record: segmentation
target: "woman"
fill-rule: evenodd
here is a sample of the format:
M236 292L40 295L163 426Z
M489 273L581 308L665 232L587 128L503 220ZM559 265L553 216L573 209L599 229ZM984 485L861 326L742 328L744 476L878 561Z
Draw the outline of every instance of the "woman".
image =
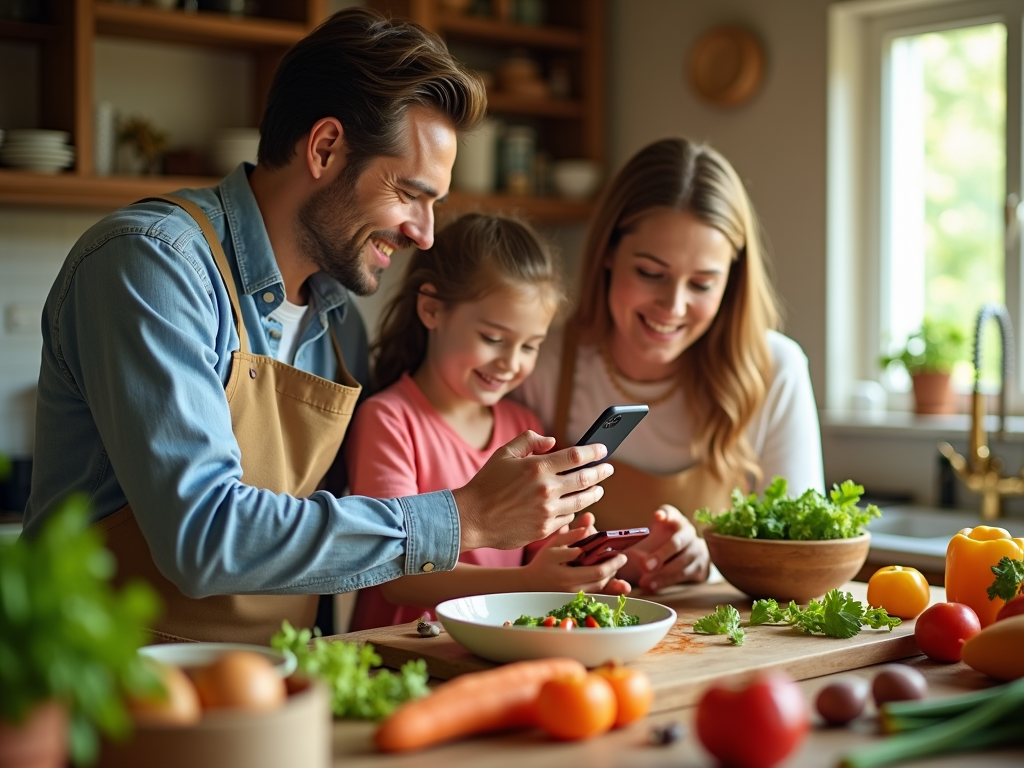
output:
M548 336L533 376L520 388L520 399L535 411L561 445L571 444L606 406L618 403L647 403L651 412L615 453L615 474L603 483L606 495L592 507L599 530L649 525L653 534L632 550L630 564L618 574L651 591L681 581L704 580L710 567L707 549L688 519L698 508L728 508L733 488L760 492L775 474L787 477L790 493L824 489L819 424L805 356L796 343L777 332L779 310L767 273L757 219L740 179L726 159L710 148L680 138L654 142L636 154L609 184L597 207L582 256L579 305L562 333Z

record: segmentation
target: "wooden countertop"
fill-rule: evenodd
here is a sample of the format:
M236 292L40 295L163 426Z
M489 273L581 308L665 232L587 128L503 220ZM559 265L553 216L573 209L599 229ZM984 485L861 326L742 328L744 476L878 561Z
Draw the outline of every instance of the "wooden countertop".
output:
M714 761L701 747L691 727L695 709L692 704L665 709L629 727L587 741L571 743L554 742L537 729L466 739L425 751L396 756L378 754L372 745L373 723L336 720L333 727L333 764L339 768L419 768L425 764L453 768L485 765L490 768L564 768L568 766L648 768L683 768L716 765ZM814 728L798 752L782 764L783 768L806 768L838 765L840 758L853 748L877 741L874 707L870 704L865 714L848 728L827 728L814 716ZM923 672L930 684L930 696L948 696L990 686L995 682L961 664L939 664L919 655L903 660ZM912 766L1021 766L1024 762L1024 749L953 755L915 762ZM818 690L837 676L854 675L870 679L882 665L875 665L801 681L797 684L805 691L811 707ZM683 723L687 736L671 746L653 746L647 740L653 726L673 721ZM364 632L343 637L364 640ZM933 589L933 600L942 598L941 590Z

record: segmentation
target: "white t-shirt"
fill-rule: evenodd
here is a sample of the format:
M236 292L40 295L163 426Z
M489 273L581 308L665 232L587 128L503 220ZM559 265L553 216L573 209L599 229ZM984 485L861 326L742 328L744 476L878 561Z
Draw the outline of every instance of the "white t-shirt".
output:
M810 487L825 492L819 423L806 357L797 343L780 333L769 331L768 342L774 365L774 374L765 401L748 426L748 441L759 459L763 474L757 492L761 493L775 475L787 478L789 495L798 495ZM684 392L678 390L676 394L653 408L616 451L615 457L639 469L654 474L674 474L696 463L690 448L693 426ZM574 443L606 407L621 403L622 399L609 377L597 347L593 345L581 345L577 350L573 393L570 403L565 439ZM542 346L535 371L511 396L536 411L548 432L552 434L563 343L562 329L551 332ZM638 396L654 399L667 390L666 382L643 383L629 381L627 389Z
M281 334L275 359L291 365L293 361L307 307L295 305L285 300L268 315L282 324Z

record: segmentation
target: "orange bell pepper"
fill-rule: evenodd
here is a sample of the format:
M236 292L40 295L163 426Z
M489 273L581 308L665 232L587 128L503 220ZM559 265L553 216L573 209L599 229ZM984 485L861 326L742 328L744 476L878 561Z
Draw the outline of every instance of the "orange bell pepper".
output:
M927 608L931 597L929 584L923 574L915 568L896 565L879 568L868 580L867 601L873 607L883 607L889 615L905 619L915 618Z
M1012 538L1006 529L982 525L971 529L965 528L953 536L947 548L945 577L946 601L966 604L976 612L982 627L992 624L1004 601L998 598L990 601L987 592L995 577L991 569L1003 557L1014 559L1024 559L1024 538Z

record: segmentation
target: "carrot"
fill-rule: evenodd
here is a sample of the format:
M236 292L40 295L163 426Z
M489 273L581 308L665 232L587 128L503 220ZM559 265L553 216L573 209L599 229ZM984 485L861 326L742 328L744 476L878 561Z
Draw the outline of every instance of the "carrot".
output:
M495 669L462 675L437 687L430 695L404 703L382 723L375 736L376 745L383 752L409 751L435 745L456 738L496 730L535 725L535 703L541 686L550 679L585 674L586 668L577 661L563 657L512 663Z

